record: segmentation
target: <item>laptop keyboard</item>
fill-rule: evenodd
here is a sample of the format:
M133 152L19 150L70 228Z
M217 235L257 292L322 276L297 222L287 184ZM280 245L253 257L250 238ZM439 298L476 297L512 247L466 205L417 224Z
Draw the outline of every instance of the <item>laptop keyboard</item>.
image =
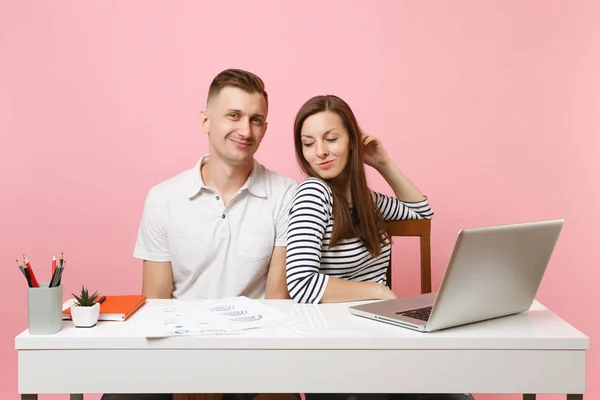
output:
M432 309L432 305L427 307L422 308L409 310L400 312L396 312L396 314L424 321L428 320Z

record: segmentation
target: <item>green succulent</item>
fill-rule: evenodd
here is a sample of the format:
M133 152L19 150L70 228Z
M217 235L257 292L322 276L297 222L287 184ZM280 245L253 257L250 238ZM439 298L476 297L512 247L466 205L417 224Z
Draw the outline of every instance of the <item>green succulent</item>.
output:
M75 298L77 302L76 305L86 307L90 307L94 305L99 295L97 291L93 293L90 297L87 287L86 289L82 284L82 288L80 296L78 296L72 293L73 297Z

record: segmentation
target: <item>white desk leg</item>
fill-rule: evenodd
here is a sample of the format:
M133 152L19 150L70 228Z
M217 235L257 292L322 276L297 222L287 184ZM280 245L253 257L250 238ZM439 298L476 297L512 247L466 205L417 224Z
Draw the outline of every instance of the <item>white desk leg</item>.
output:
M83 400L83 394L70 394L70 400Z

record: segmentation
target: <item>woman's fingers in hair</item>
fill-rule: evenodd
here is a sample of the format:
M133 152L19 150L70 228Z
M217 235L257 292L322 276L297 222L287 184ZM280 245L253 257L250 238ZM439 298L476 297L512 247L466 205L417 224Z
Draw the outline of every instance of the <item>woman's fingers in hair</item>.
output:
M363 145L365 145L365 146L373 142L377 143L378 139L375 137L367 135L364 135L362 139Z

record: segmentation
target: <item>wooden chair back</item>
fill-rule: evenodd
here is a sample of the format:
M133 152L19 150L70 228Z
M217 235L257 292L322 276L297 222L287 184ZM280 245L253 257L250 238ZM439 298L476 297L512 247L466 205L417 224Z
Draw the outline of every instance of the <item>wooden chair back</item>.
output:
M394 237L420 237L420 269L421 293L431 293L431 248L430 244L431 232L431 220L425 219L420 220L410 220L386 221L386 230L391 239ZM387 272L387 284L391 290L392 280L392 255L390 252L390 260Z

